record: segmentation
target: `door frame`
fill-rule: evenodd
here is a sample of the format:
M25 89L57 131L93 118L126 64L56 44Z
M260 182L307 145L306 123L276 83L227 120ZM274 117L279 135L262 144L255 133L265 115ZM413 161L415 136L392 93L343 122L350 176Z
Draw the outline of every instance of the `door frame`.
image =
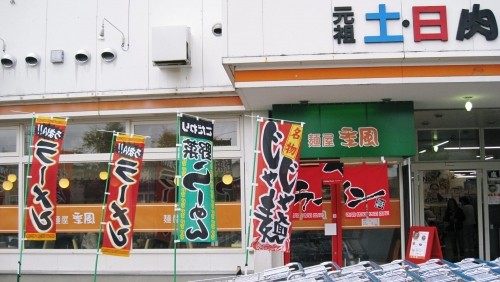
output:
M414 209L410 211L413 220L413 224L422 226L425 225L424 218L424 197L423 184L424 184L422 171L437 170L476 170L477 215L478 240L479 258L484 259L489 259L489 232L484 232L486 231L485 227L489 226L489 220L487 216L485 217L488 213L488 206L484 204L485 195L486 191L483 188L487 179L483 176L485 171L492 167L493 163L475 162L460 163L440 162L438 163L413 163L411 170L413 181L412 185L413 203Z

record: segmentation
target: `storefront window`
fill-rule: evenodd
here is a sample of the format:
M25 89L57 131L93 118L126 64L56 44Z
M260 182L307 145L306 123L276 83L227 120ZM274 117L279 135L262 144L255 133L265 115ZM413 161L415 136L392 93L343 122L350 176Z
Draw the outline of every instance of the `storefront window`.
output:
M18 203L19 180L18 165L0 165L0 184L2 185L0 191L0 205L17 205Z
M166 202L175 203L174 179L176 170L175 161L147 161L143 163L141 175L141 180L139 190L138 203ZM217 202L240 202L240 174L239 159L214 159L214 183L216 199Z
M485 129L484 131L485 153L485 160L499 160L500 158L500 129Z
M401 258L400 247L401 249L400 228L390 228L388 229L371 229L367 230L363 229L345 230L343 232L343 252L344 264L345 266L355 264L361 261L365 261L369 260L381 264L390 262Z
M13 248L18 248L18 242L17 231L18 225L18 207L17 209L18 202L19 182L18 165L0 165L0 206L3 208L0 208L0 249Z
M97 244L97 234L102 213L101 209L106 183L106 178L100 179L101 172L107 172L107 163L60 163L58 173L58 180L67 179L68 185L64 188L59 185L57 190L58 213L56 218L58 232L56 241L31 241L26 243L26 248L88 249ZM134 247L141 248L172 248L168 232L153 232L157 230L174 230L174 218L173 205L175 201L174 192L175 160L168 161L144 161L139 186L137 208L134 227L138 230L150 230L154 233L137 232L134 236ZM234 202L216 206L218 227L227 230L237 230L241 228L240 207L240 174L239 159L216 159L214 166L215 193L217 202ZM178 248L236 247L241 245L241 232L219 232L219 238L217 243L180 244ZM159 202L167 202L172 204L154 205ZM228 174L232 180L227 182Z
M3 153L13 153L17 152L17 132L18 132L16 128L0 128L0 155L3 155Z
M171 232L140 232L134 233L133 244L133 249L173 249L174 247L173 240L174 242L173 233ZM242 248L241 237L241 231L225 232L218 231L217 234L218 242L208 243L191 243L181 242L175 247L182 249L205 248Z
M146 140L146 144L145 148L175 148L177 127L176 122L166 122L164 123L139 123L134 125L134 134L137 134L151 137ZM216 120L214 123L214 146L237 146L237 120Z
M479 130L475 129L459 129L455 130L422 130L418 131L418 161L434 161L457 160L477 160L480 158L479 135Z
M121 132L125 132L126 128L124 122L111 122L107 123L90 123L82 124L68 123L63 140L63 149L61 154L81 154L104 153L109 153L112 139L112 131ZM25 129L25 154L28 154L27 148L29 148L30 137L31 133L31 127L27 126Z

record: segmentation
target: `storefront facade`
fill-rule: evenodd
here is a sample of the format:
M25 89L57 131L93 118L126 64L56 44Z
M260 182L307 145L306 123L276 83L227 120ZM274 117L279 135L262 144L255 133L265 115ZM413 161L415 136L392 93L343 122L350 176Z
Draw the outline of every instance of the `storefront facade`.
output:
M444 202L431 192L430 184L446 178L442 199L472 197L475 217L474 244L466 249L476 256L491 259L498 255L498 229L496 221L498 162L498 90L500 86L500 53L496 15L500 15L500 5L493 0L474 2L444 0L438 3L391 1L368 3L361 1L195 1L144 2L132 0L124 3L46 1L34 4L12 1L0 4L0 40L3 45L0 85L0 179L4 184L0 194L0 275L14 276L18 268L22 213L18 206L23 196L29 155L29 129L33 115L69 117L58 175L70 184L58 190L58 239L54 242L26 242L22 268L24 274L93 275L103 182L99 175L109 160L107 131L118 131L148 136L140 185L133 250L129 259L101 256L99 271L108 280L114 275L142 275L150 278L173 274L175 259L178 274L185 280L234 274L236 266L245 264L248 211L251 201L255 115L305 122L307 136L303 138L301 162L306 165L336 161L349 165L386 163L390 193L390 216L377 219L344 219L341 186L326 180L322 182L324 217L320 220L295 222L290 255L251 250L248 271L263 270L296 258L312 264L338 255L344 264L366 258L381 262L403 257L409 225L425 225L424 212L431 208L440 222ZM214 139L215 181L219 242L210 244L181 245L175 258L172 239L173 221L172 185L175 172L175 146L176 114L182 112L215 120ZM343 146L339 136L349 132L359 134L364 129L371 138L357 140L357 146ZM475 171L476 182L457 181L451 170ZM452 144L456 148L471 147L469 154L443 154L441 149ZM182 49L180 58L157 52L170 44ZM468 98L474 103L474 119L462 107ZM325 231L328 223L337 223L337 236ZM451 142L430 155L439 140ZM59 16L72 14L76 5L82 16L78 18ZM221 178L231 174L233 182L225 185ZM303 257L316 247L317 258ZM101 26L105 27L106 39L99 40ZM452 187L467 187L453 195ZM383 238L377 246L372 246L374 238ZM171 28L183 34L170 33Z

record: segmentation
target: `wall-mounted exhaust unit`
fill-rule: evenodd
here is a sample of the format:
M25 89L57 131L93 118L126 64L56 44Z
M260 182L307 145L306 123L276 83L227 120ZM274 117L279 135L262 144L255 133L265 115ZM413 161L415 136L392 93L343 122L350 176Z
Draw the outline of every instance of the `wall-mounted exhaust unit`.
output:
M115 50L111 48L107 48L102 51L101 56L102 60L106 62L111 62L115 60L117 55L116 50Z
M34 53L30 53L26 55L25 60L26 64L29 66L33 67L37 65L40 61L40 56L38 54Z
M10 68L15 66L17 61L15 57L9 54L5 53L6 47L5 39L1 38L0 39L2 42L2 50L4 54L2 56L0 60L0 62L4 68Z
M191 65L190 50L190 28L186 26L161 26L161 27L152 27L152 61L154 66L161 67L187 67Z
M76 62L80 64L84 64L90 60L90 53L87 51L83 49L80 50L76 52L75 57Z

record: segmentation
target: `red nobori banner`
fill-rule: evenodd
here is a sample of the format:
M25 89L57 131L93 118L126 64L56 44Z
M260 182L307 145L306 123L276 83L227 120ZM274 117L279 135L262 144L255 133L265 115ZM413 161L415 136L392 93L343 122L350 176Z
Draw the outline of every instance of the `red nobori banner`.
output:
M118 256L129 256L132 240L140 175L144 150L145 137L139 136L131 136L119 134L116 138L113 148L113 158L109 183L109 192L107 200L103 241L101 252L104 254Z
M67 123L67 119L44 117L36 118L33 130L33 158L30 171L28 198L26 204L27 208L25 236L27 240L56 240L56 208L57 178L60 152L62 151L62 143Z
M344 210L346 218L364 218L369 217L376 218L390 216L390 202L387 165L387 164L374 165L344 166L344 193L346 197Z
M298 161L303 128L302 124L295 124L265 120L259 123L259 140L256 166L255 199L253 210L253 236L252 247L257 250L285 251L289 250L292 220L292 212L295 195L295 187L297 182L299 165Z
M295 198L294 202L293 215L293 220L315 220L323 218L322 199L322 180L327 178L323 175L323 169L322 171L323 164L317 164L319 165L307 166L300 166L298 174L298 181L296 187Z

